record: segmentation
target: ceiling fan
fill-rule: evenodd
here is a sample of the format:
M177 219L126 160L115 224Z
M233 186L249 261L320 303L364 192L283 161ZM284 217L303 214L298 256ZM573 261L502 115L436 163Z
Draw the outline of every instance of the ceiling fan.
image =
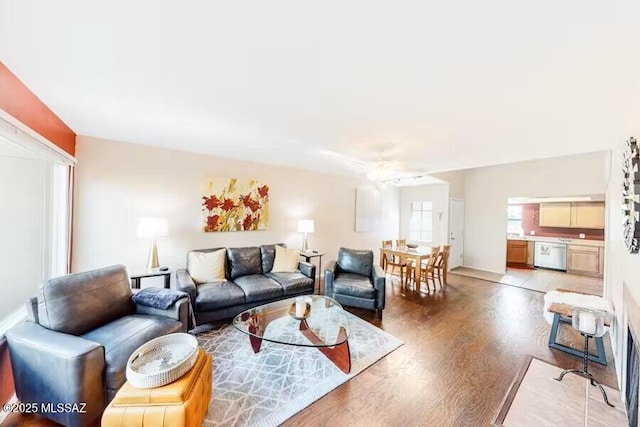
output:
M334 157L342 161L356 171L365 174L370 180L386 184L398 184L409 183L429 176L424 172L406 171L399 161L387 158L384 152L378 152L376 160L368 161L329 150L323 150L321 154Z

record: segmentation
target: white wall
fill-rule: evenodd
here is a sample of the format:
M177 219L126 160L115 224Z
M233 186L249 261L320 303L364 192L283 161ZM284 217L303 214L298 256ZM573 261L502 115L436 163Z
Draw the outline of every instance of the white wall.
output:
M605 281L604 296L613 301L616 312L616 320L611 331L612 345L616 359L616 366L618 374L618 382L622 391L624 386L623 380L624 374L621 364L621 357L626 351L627 330L622 327L627 323L624 318L625 308L625 302L623 298L623 286L626 285L636 302L640 301L640 254L631 254L627 251L624 243L623 234L621 206L623 201L621 192L623 179L621 171L622 167L624 145L621 143L613 148L611 155L611 178L607 192L607 229L605 247Z
M7 157L0 155L1 182L0 187L0 235L3 243L0 247L0 269L2 273L0 280L0 320L23 307L27 298L37 295L38 288L44 277L45 220L44 215L45 185L45 175L46 167L44 161L28 158Z
M464 266L495 272L504 273L506 265L506 255L507 201L508 197L541 197L601 194L605 192L607 187L604 174L605 152L583 154L465 170L465 203Z
M253 163L79 136L77 140L76 155L77 159L74 212L73 271L81 271L118 263L134 268L145 266L149 242L136 237L137 220L143 216L159 216L168 218L170 236L158 240L159 262L174 268L184 266L187 251L191 249L225 246L242 246L284 242L293 247L301 247L302 235L296 232L297 218L311 218L315 220L315 233L309 235L309 247L327 253L323 260L335 259L339 246L373 249L377 257L381 239L397 238L399 229L398 190L389 186L383 191L384 229L375 233L355 233L355 187L368 183L347 177L334 176L288 168ZM270 186L270 226L266 231L207 233L201 232L201 188L204 181L213 177L233 177L259 180Z
M400 236L409 240L409 230L411 215L411 203L414 201L431 201L433 204L433 238L431 242L418 242L434 245L441 245L448 244L449 203L449 183L443 183L441 184L433 184L418 186L409 186L400 188Z
M431 176L446 182L449 184L449 197L452 198L464 199L465 193L465 178L466 174L465 170L459 170L455 171L445 172L433 174Z

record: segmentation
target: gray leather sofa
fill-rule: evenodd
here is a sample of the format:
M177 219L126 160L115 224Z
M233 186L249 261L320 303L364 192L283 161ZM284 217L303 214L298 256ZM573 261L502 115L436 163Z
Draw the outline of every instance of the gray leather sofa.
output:
M231 318L247 309L270 302L299 295L314 293L315 266L306 262L300 262L298 266L299 272L277 273L272 272L275 256L275 244L257 247L226 248L226 277L224 281L196 284L189 274L189 258L187 254L187 268L176 271L177 289L185 292L190 295L197 325ZM225 248L198 249L190 252L213 252ZM281 242L279 246L287 247Z
M48 411L40 414L66 426L85 426L95 423L108 403L126 380L125 372L128 358L139 346L154 338L176 332L186 332L190 301L185 296L166 311L134 304L128 276L124 266L112 266L97 270L55 278L42 284L38 298L31 298L27 304L29 320L6 332L17 397L22 402L45 404L86 403L85 413L57 411Z
M367 250L360 250L340 248L337 261L330 261L325 268L324 279L324 294L338 301L342 305L376 310L377 315L381 318L385 303L385 291L386 279L383 269L374 263L373 251Z

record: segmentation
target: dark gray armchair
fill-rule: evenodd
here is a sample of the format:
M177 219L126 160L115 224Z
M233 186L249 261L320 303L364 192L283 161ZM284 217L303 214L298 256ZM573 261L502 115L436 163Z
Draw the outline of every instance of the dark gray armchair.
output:
M167 310L159 310L134 304L128 276L124 266L113 266L83 273L69 275L47 281L41 287L39 297L30 299L27 304L29 320L6 332L17 397L22 402L43 404L74 403L86 403L85 413L48 411L40 414L67 426L84 426L94 423L101 415L107 404L126 380L125 372L128 358L139 346L154 338L176 332L186 332L190 301L186 296Z
M386 279L382 268L373 263L373 252L369 250L359 250L340 248L337 261L330 261L325 269L324 282L324 294L334 299L343 305L375 310L378 316L382 318L382 312L385 306L385 289Z

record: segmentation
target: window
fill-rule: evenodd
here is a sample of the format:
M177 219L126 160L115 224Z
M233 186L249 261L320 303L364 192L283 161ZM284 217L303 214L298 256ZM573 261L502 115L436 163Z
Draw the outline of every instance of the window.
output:
M411 215L409 231L409 239L417 241L428 242L432 242L433 224L433 203L429 201L415 201L411 203Z
M36 295L41 282L50 278L68 273L70 225L70 183L73 158L47 142L33 136L19 124L14 124L0 114L0 236L0 268L3 273L0 277L0 336L9 327L24 316L24 300Z
M522 225L522 205L508 205L507 234L510 235L523 235L524 231Z

